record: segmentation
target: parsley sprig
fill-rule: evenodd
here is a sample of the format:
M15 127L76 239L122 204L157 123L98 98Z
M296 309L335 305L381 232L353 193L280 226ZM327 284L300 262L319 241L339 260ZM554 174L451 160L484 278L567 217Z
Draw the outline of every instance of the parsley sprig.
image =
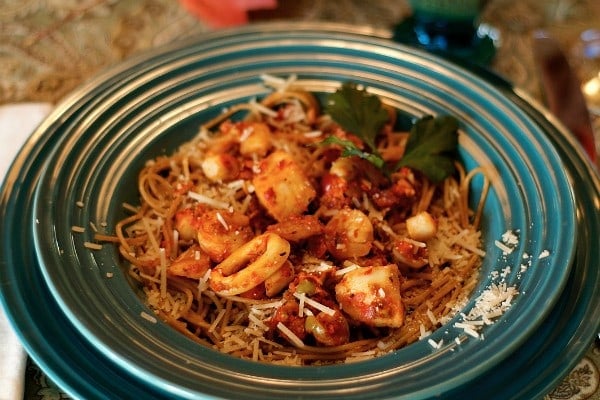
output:
M338 90L330 95L326 107L326 112L341 126L346 130L361 138L374 154L376 154L376 145L375 140L377 135L390 116L382 106L380 99L376 96L368 93L365 89L359 89L355 83L344 83Z
M395 170L405 166L413 168L422 172L434 183L440 182L453 173L455 168L454 163L456 156L458 144L458 123L457 119L451 116L425 116L415 122L411 129L406 146L404 155L395 166Z
M416 121L412 126L403 157L393 166L387 166L377 150L376 139L389 117L380 100L377 96L369 93L364 88L360 89L356 84L348 82L343 84L337 91L329 95L325 110L342 128L360 138L369 149L363 150L350 141L331 136L324 140L323 144L336 144L342 147L342 156L357 156L367 160L380 169L387 175L403 167L409 167L420 171L428 177L432 182L436 183L441 181L454 172L454 161L458 144L458 121L453 116L425 116Z

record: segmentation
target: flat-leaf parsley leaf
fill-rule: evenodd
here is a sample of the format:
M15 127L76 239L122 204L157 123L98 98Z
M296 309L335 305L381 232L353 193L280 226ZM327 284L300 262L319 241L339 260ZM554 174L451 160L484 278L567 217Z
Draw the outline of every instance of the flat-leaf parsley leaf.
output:
M364 89L359 89L356 84L348 82L342 85L340 89L329 95L326 107L326 113L345 130L358 136L370 149L372 153L377 154L377 150L375 140L383 125L388 121L389 117L388 113L382 106L381 101L376 95L370 94Z
M454 161L458 144L458 123L457 119L451 116L425 116L415 122L411 129L403 156L396 165L395 169L405 166L411 167L424 173L429 179L435 183L441 182L443 180L454 172Z
M324 140L322 144L337 144L343 148L342 156L357 156L367 160L383 171L387 175L403 167L410 167L423 173L434 183L440 182L454 172L454 161L458 144L458 120L451 116L425 116L416 121L412 127L410 133L403 156L395 166L390 170L377 150L376 137L390 117L377 96L369 93L364 89L359 89L356 84L347 81L337 91L329 95L325 110L344 130L357 136L369 147L369 151L365 151L357 147L353 142L332 136Z
M385 167L383 158L377 154L371 153L367 151L364 151L357 147L352 141L339 138L335 136L328 136L321 144L336 144L342 146L342 151L341 156L344 157L357 156L366 160L367 160L377 167L377 168L382 169Z

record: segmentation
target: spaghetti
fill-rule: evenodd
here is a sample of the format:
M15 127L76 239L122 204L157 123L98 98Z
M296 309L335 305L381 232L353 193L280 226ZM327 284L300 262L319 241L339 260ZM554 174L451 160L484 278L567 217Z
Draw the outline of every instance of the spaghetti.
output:
M384 354L416 341L451 317L476 284L481 258L480 207L474 211L468 208L469 183L478 170L467 172L457 163L458 173L436 185L417 171L405 167L389 176L359 157L342 157L340 146L319 144L330 135L361 145L359 138L345 131L320 109L318 100L297 83L267 77L266 82L275 85L274 92L259 102L252 101L234 107L203 126L195 139L182 145L174 154L148 161L137 179L142 204L117 225L114 239L123 257L131 264L130 273L144 289L147 303L158 317L189 338L233 356L269 363L312 365L355 361ZM385 162L395 163L402 157L408 133L394 132L394 113L376 140Z

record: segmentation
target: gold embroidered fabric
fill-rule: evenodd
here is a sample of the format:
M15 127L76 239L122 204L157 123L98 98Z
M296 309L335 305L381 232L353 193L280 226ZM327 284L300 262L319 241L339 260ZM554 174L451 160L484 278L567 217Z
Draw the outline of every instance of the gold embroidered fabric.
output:
M27 101L44 101L55 102L98 71L141 51L209 30L207 26L187 12L174 0L2 0L0 7L0 104ZM491 0L483 12L482 21L496 28L500 32L501 45L492 66L495 71L508 78L516 85L539 97L540 91L531 49L531 35L534 30L544 28L549 30L571 54L571 60L582 73L582 79L589 78L594 68L591 62L583 62L580 34L590 28L600 29L600 2L593 0L518 0ZM299 20L343 22L389 28L410 14L410 9L405 0L373 0L366 2L359 0L322 1L318 0L280 0L278 10L251 12L251 21L285 18ZM600 67L600 60L596 60L595 68Z

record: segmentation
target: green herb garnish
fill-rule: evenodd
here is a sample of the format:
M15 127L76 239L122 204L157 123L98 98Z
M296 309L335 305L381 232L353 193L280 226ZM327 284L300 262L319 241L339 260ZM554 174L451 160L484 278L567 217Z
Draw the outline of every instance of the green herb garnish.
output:
M383 158L377 154L371 153L367 151L364 151L359 148L352 142L348 140L341 139L335 136L330 136L320 143L325 144L336 144L342 146L342 151L341 156L344 157L357 156L361 158L366 159L378 168L383 170L385 166Z
M347 131L356 135L369 147L372 153L377 154L375 140L381 129L390 117L382 105L380 99L376 96L368 93L365 89L359 89L355 83L345 83L337 91L329 95L326 107L326 111L332 118L336 122Z
M424 173L429 179L435 183L440 182L450 175L454 172L454 161L458 144L458 123L457 119L451 116L437 116L439 117L426 116L416 121L412 127L410 133L406 146L404 155L395 166L395 170L405 166L411 167Z
M324 140L322 144L336 144L342 147L342 156L357 156L367 160L380 169L387 175L403 167L409 167L420 171L436 184L454 172L454 161L458 144L458 121L453 116L442 116L436 117L426 116L416 121L412 127L402 159L390 170L377 150L376 138L387 121L389 117L379 98L363 89L359 89L355 83L345 83L337 91L329 95L325 111L344 129L360 138L369 147L368 152L357 147L353 142L332 136Z

